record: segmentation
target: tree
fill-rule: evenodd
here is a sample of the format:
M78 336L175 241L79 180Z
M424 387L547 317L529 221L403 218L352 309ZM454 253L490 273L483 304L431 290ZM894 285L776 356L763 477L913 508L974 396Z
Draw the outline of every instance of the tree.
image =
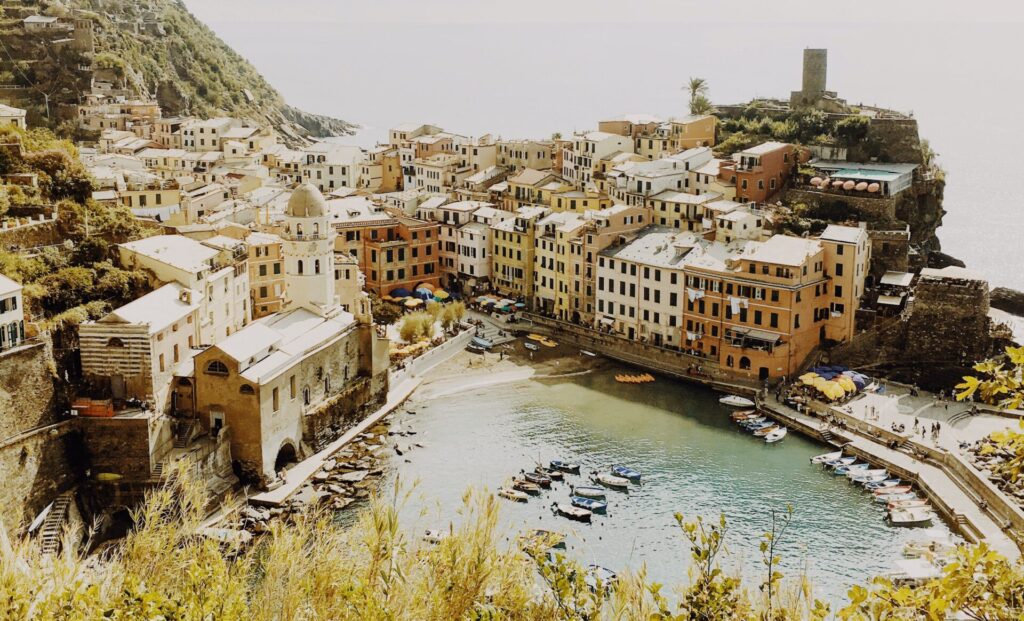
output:
M870 119L861 115L856 115L845 118L836 125L835 130L836 138L844 145L848 147L853 146L864 140L867 136L870 126Z
M1024 347L1006 347L1003 360L994 358L977 363L972 368L982 376L964 376L962 382L955 387L960 391L955 395L958 401L970 400L976 397L986 403L1009 409L1019 409L1024 401Z
M684 89L689 92L689 98L692 103L698 96L706 96L709 89L707 82L704 78L696 77L690 77L688 82Z
M418 314L407 314L403 319L399 329L399 336L408 343L415 341L422 331L422 317Z
M375 294L371 293L369 295L372 315L374 323L381 325L392 325L402 317L402 310L394 304L388 303Z

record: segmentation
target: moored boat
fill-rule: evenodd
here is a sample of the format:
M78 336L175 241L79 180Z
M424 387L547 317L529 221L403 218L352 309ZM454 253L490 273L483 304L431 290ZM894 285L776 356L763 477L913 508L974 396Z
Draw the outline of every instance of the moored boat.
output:
M593 499L602 500L606 498L606 492L604 488L600 487L584 486L574 487L570 486L570 491L572 495Z
M548 476L532 472L525 472L521 474L526 480L539 486L545 488L550 488L553 480Z
M850 478L851 482L864 486L870 483L879 482L885 480L888 476L887 472L882 474L860 476Z
M521 534L518 538L521 547L526 548L526 547L537 546L543 549L560 549L564 550L566 547L564 534L554 531L540 529L537 529Z
M612 489L625 490L629 488L629 480L621 477L606 473L594 473L591 478L593 482L598 483Z
M827 453L815 456L810 458L811 464L821 464L838 459L842 457L842 451L834 451L836 452Z
M896 494L901 494L906 493L912 490L912 486L904 484L904 485L893 486L879 490L876 490L872 492L876 497L881 496L886 496Z
M557 459L549 461L549 465L551 469L573 474L580 474L580 465L577 463L573 463L562 460Z
M524 347L529 350L534 351L538 351L541 347L535 343L531 341L525 341L524 343Z
M719 403L730 407L745 408L750 408L755 406L755 402L750 399L736 395L727 395L719 399Z
M847 457L843 457L833 460L825 462L824 466L832 468L837 468L843 466L847 466L852 464L856 461L856 457L851 456Z
M487 339L480 337L473 337L471 340L472 344L484 349L491 349L495 343Z
M624 478L637 483L641 481L641 473L638 471L628 467L619 465L613 465L611 468L611 473L618 477Z
M874 496L874 502L881 504L887 504L900 501L915 500L919 498L915 492L905 492L902 493L878 496Z
M778 424L769 424L768 426L762 427L757 429L753 431L753 435L760 437L764 437L777 430L781 428Z
M745 410L738 410L730 413L730 417L735 420L741 420L745 418L750 417L757 414L757 409L747 409Z
M512 485L513 489L532 495L539 495L541 492L540 486L528 481L520 479L514 479Z
M912 526L923 525L931 522L933 518L933 513L929 507L914 507L913 508L897 509L889 511L889 518L892 524L900 526Z
M770 433L764 437L765 443L773 443L778 442L785 438L788 433L787 428L783 427Z
M852 471L868 469L871 465L867 463L853 463L848 465L843 466L839 466L834 469L833 473L837 475L845 475L849 472Z
M902 483L901 479L897 478L889 478L881 481L866 483L865 488L872 491L896 486Z
M896 509L902 509L925 506L930 506L928 500L923 498L913 498L915 499L903 500L898 500L887 503L887 509L891 510Z
M522 502L527 502L529 496L525 493L511 488L502 488L498 491L498 495L504 498L515 501Z
M590 522L592 515L591 511L568 504L562 503L557 503L553 505L553 511L558 515L574 520L584 522Z
M577 507L585 509L595 513L605 513L607 508L607 502L595 499L578 496L571 496L570 499L571 504Z
M846 476L852 480L857 480L861 478L871 477L876 475L883 474L887 475L887 471L884 469L880 469L864 468L866 469L851 470L847 471Z
M542 467L544 466L535 466L534 473L546 476L550 478L554 481L560 481L564 480L564 473L560 471L549 469Z

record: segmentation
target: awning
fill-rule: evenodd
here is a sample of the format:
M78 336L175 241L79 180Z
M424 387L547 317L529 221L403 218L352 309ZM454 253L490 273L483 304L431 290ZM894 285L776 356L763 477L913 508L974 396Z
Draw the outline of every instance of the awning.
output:
M614 318L608 317L603 317L599 320L602 324L609 325L615 324L614 323Z
M898 296L880 295L878 298L878 304L885 305L892 305L897 306L901 304L903 299L902 296Z
M750 328L746 334L747 339L748 338L759 340L774 344L778 343L782 339L779 334L753 328Z
M892 271L887 271L882 277L879 282L883 285L888 285L904 287L908 287L911 285L913 278L913 274L904 272Z

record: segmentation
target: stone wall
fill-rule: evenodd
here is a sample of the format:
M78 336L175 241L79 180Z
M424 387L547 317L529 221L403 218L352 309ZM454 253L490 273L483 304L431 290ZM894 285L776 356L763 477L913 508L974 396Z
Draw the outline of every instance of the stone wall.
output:
M44 335L26 347L5 352L0 356L0 441L38 427L54 424L61 419L62 405L56 382L49 338Z
M910 267L909 263L910 247L910 232L908 228L900 230L869 230L869 238L872 244L872 250L870 268L870 275L874 277L876 282L888 271L907 272Z
M802 203L814 208L826 208L833 205L841 206L848 211L848 217L852 219L872 221L891 221L895 219L896 213L896 199L888 197L878 197L851 195L834 192L823 192L806 188L794 188L786 191L785 197L787 202L791 204Z
M386 372L373 377L361 377L349 384L346 389L331 399L318 410L303 417L303 442L314 452L318 452L342 435L383 404L387 398L388 384L388 376Z
M50 220L46 222L5 230L0 230L0 248L4 249L19 248L32 248L38 246L59 244L62 240L57 221Z
M86 448L86 462L94 475L100 473L117 473L126 479L145 480L150 478L153 467L151 451L150 421L147 416L138 417L82 418L77 419Z
M8 535L17 535L51 502L60 494L74 487L80 482L83 472L79 467L81 443L71 421L66 421L11 438L0 444L0 521Z
M884 162L913 163L919 164L922 162L918 127L916 119L906 118L873 118L870 122L866 139L850 148L848 155L849 160L865 162L875 159Z

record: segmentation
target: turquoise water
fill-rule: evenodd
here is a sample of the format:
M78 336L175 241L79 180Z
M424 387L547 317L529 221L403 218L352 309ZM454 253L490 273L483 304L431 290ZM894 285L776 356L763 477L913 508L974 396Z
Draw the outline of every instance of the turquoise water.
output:
M612 377L622 370L612 367L561 381L534 380L473 390L431 400L412 400L407 407L417 414L399 416L402 428L418 431L416 436L398 440L426 444L397 459L391 477L400 476L403 482L420 481L403 518L422 528L441 528L454 518L468 485L493 491L519 470L559 457L603 469L614 462L629 465L643 472L644 485L632 487L627 495L609 491L609 513L588 526L551 515L549 507L553 501L567 502L568 486L563 484L526 503L503 502L502 522L511 534L530 528L553 528L570 533L570 553L586 563L594 562L616 570L646 565L651 579L673 584L685 580L690 556L673 518L674 512L714 519L723 511L728 521L729 566L759 581L760 575L759 537L770 527L770 511L792 505L796 516L781 545L784 574L795 575L806 565L819 596L838 604L844 599L849 585L891 570L904 541L923 535L920 529L892 528L884 520L884 511L859 488L808 463L809 458L828 449L793 433L776 445L768 445L733 426L714 392L661 378L651 386L618 385Z

